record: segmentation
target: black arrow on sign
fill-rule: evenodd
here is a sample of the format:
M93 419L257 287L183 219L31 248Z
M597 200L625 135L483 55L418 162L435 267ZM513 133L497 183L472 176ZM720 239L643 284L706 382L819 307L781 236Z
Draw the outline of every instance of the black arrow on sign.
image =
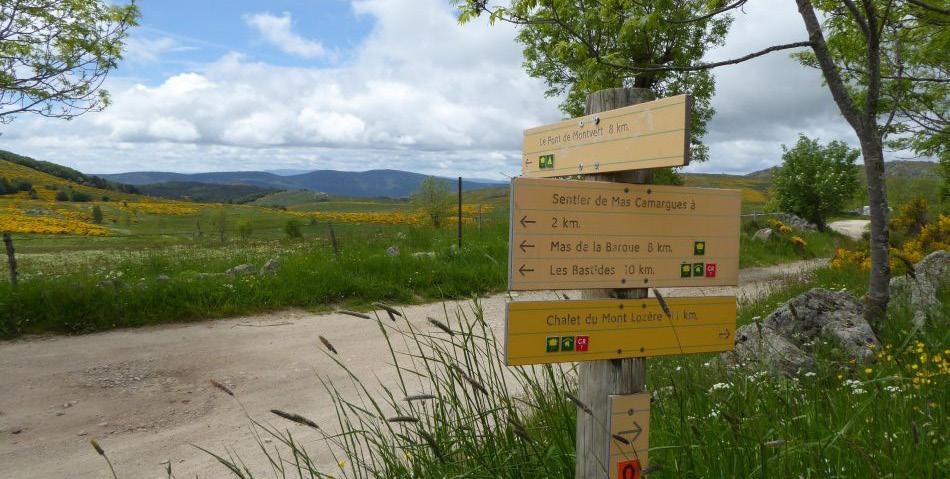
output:
M728 329L724 329L718 334L719 338L724 340L729 338L730 334L730 332Z
M526 248L532 248L536 246L534 245L529 243L528 244L526 240L523 240L520 245L520 249L525 253L526 253Z
M524 264L522 265L521 265L518 271L523 276L525 276L525 272L532 272L536 270L530 268L526 268Z
M642 433L643 429L638 423L639 422L634 421L634 429L622 431L621 430L618 434L623 436L633 434L633 438L629 441L635 442L639 437Z
M520 222L523 227L527 227L527 224L533 224L537 222L533 220L527 220L527 217L525 216L524 215L520 221Z

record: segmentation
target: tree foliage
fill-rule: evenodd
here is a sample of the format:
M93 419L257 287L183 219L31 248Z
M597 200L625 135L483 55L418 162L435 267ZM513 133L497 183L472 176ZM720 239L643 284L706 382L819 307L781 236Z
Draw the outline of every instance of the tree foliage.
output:
M30 112L44 116L69 119L89 111L99 111L109 104L108 92L101 87L108 73L116 68L130 28L136 25L139 13L134 1L126 5L113 5L109 2L98 0L1 0L0 5L0 122L10 122L16 114Z
M709 71L678 72L674 71L631 71L627 66L649 66L669 64L690 64L699 61L709 48L721 44L731 22L730 16L713 17L695 22L680 22L700 15L710 2L706 0L661 0L646 2L638 0L511 0L509 4L494 6L480 0L456 0L462 23L487 12L491 21L502 20L519 25L518 41L522 44L526 70L531 76L543 79L548 87L547 96L566 96L560 108L571 117L582 116L587 95L601 89L617 87L649 88L657 98L686 93L692 94L691 129L691 160L705 161L709 154L701 139L714 112L710 104L715 88L713 76Z
M792 213L813 223L823 231L829 216L842 210L859 189L859 182L855 162L859 155L858 151L850 148L843 142L833 141L823 147L817 140L808 138L802 135L791 149L784 146L783 164L773 177L777 206L783 211Z
M922 156L941 158L949 156L950 126L947 119L950 106L950 57L947 53L950 49L950 2L937 0L925 2L882 0L863 2L859 5L833 0L818 0L814 7L824 15L823 30L830 55L854 104L863 105L880 115L881 124L878 130L892 149L909 149ZM879 79L875 80L868 66L868 51L865 31L876 36L879 42L880 68ZM795 55L803 65L815 68L821 68L814 52L809 50ZM868 95L869 89L879 89L877 101ZM870 23L874 23L876 27L872 32Z
M427 177L421 183L418 191L412 195L411 200L414 207L424 212L431 222L436 228L440 228L444 220L451 213L452 199L447 183L434 177Z

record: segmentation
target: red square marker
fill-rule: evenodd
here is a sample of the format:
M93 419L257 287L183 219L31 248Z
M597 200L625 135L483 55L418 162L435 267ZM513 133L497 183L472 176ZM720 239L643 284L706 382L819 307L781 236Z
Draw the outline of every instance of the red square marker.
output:
M710 278L716 276L717 269L717 265L714 263L707 263L705 269L705 276Z
M577 336L575 339L575 351L584 352L588 351L589 345L589 336Z

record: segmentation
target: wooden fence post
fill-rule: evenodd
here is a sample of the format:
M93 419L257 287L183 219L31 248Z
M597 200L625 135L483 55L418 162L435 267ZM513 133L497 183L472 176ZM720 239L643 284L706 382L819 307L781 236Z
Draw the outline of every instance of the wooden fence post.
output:
M480 203L478 204L477 221L477 228L480 232L481 227L482 217L482 204Z
M459 251L461 251L462 245L462 223L463 219L462 214L462 177L458 177L458 245Z
M590 414L578 408L576 432L576 479L603 479L608 477L610 435L608 429L609 395L638 393L645 390L646 374L646 359L619 359L580 362L578 368L578 399L590 409ZM613 88L597 91L588 96L585 114L589 115L627 106L654 100L654 96L649 89L637 88ZM585 175L584 180L646 184L653 184L653 170L635 170L622 172ZM605 298L634 299L648 297L648 288L631 288L627 289L604 289L583 291L583 299L601 299Z
M335 256L339 258L339 252L336 238L334 230L331 222L328 222L329 232L331 243Z
M9 266L11 284L16 287L17 284L17 266L12 238L10 233L3 233L3 241L4 243Z

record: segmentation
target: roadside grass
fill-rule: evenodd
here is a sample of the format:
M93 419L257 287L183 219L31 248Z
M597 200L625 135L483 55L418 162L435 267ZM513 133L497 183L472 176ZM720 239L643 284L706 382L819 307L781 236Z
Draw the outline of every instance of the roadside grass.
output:
M648 390L653 391L650 446L651 478L710 477L765 477L838 478L867 477L946 477L950 473L948 362L948 315L920 331L912 326L905 298L896 298L879 335L883 346L875 363L855 365L832 344L816 344L817 370L790 378L775 373L726 370L711 354L649 359ZM476 303L470 311L449 311L445 319L420 329L403 320L396 324L374 318L389 343L398 376L398 387L387 388L354 375L341 357L327 353L354 380L358 393L344 396L335 384L322 381L338 414L338 425L308 424L306 411L273 411L272 421L254 421L259 437L272 437L275 444L259 443L271 469L267 474L244 469L240 458L215 455L233 477L437 478L454 477L573 477L576 406L568 396L575 384L572 365L508 368L500 360L499 345ZM806 281L793 281L768 297L741 307L740 322L757 320L780 303L811 287L826 287L863 295L866 276L856 269L820 269ZM293 437L296 427L311 427L324 437L322 445L302 444ZM316 464L305 449L328 447L335 455L335 465ZM950 298L950 290L938 293L945 306Z
M774 230L769 240L758 240L752 238L759 229L769 227L765 221L747 220L742 223L740 231L740 268L774 265L802 259L823 258L829 258L834 256L836 249L853 247L857 243L850 238L830 230L822 232L806 232L795 231L786 235ZM804 241L805 245L797 245L792 238L797 237Z
M475 296L497 290L506 283L507 226L495 224L481 229L466 226L462 250L456 250L455 230L412 227L369 228L357 231L337 228L341 256L335 257L328 240L252 243L219 248L179 248L120 253L102 257L88 254L89 264L74 264L66 271L41 272L31 271L26 261L23 281L15 288L7 282L0 283L0 337L10 338L24 334L52 332L76 334L116 328L221 317L293 307L324 309L331 307L361 308L374 301L409 303ZM236 265L250 263L259 268L270 258L278 258L282 266L274 275L257 274L233 277L222 273ZM399 246L401 255L391 258L385 251L390 246ZM433 252L433 256L414 257L412 252ZM57 262L56 255L44 259Z
M403 304L467 297L505 290L507 280L508 225L494 213L480 229L468 224L464 229L462 252L452 249L457 240L454 226L438 230L424 226L340 223L332 226L342 254L337 258L333 253L327 223L302 223L303 240L257 239L242 241L229 233L224 244L206 230L205 237L181 244L182 238L16 238L15 243L32 252L19 256L20 285L16 288L0 280L0 338L12 338L23 334L54 333L78 334L117 328L217 318L297 307L320 311L336 306L360 309L377 300ZM847 239L832 233L803 234L809 244L803 249L777 239L766 242L751 239L745 227L742 232L740 263L742 267L766 265L832 255ZM282 266L276 274L233 277L221 274L235 266L249 263L259 268L271 258L278 258ZM385 252L390 245L399 247L401 255L392 259ZM412 257L421 251L435 254Z

